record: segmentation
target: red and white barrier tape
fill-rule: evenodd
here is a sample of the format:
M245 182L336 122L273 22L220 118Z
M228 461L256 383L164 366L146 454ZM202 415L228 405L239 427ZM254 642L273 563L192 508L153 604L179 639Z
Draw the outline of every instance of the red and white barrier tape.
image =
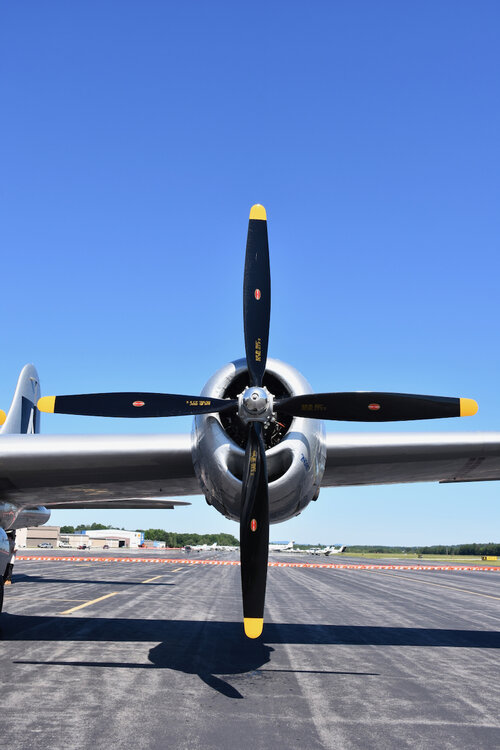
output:
M303 563L281 562L269 562L268 567L293 568L314 568L352 570L392 570L415 571L473 571L500 572L500 566L462 565L409 565L349 563ZM90 562L147 563L161 563L166 564L228 566L239 566L241 562L230 560L202 560L161 558L98 557L52 556L18 555L16 561Z

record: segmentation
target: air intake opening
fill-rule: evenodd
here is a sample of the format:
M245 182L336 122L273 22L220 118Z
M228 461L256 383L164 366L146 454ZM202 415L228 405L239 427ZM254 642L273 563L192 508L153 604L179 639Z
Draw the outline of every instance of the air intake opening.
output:
M268 482L270 483L282 477L288 471L292 464L293 460L293 454L291 450L283 448L275 455L269 456L267 461L268 477ZM227 469L237 480L242 481L244 457L233 452L229 452Z
M267 449L279 444L283 440L291 425L293 417L277 411L276 416L276 421L265 427L263 431L264 442ZM225 432L241 447L245 448L247 440L247 427L235 413L224 413L219 416ZM263 384L275 398L284 398L289 397L293 394L277 376L266 371L263 380ZM228 385L222 397L234 399L249 385L248 371L244 370ZM270 476L268 481L273 481Z

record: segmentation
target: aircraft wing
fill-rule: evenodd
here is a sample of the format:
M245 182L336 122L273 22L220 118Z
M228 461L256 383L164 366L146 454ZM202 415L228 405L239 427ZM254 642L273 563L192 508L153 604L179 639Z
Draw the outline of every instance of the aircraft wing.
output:
M109 508L172 508L185 502L169 498L201 494L192 464L190 435L47 435L3 435L0 439L0 498L23 508L43 505L48 508L98 509ZM345 486L421 482L425 481L462 482L500 479L500 432L478 432L474 433L365 433L361 434L331 433L326 436L327 457L322 486Z
M105 508L170 508L188 503L166 499L172 497L201 494L200 488L195 476L191 455L191 440L189 435L46 435L34 434L12 435L0 436L0 496L2 500L24 507L42 505L48 508L100 509Z
M331 433L326 435L327 453L326 467L321 486L345 486L405 483L431 481L444 483L500 480L500 432L477 432L473 433L365 433L361 434Z

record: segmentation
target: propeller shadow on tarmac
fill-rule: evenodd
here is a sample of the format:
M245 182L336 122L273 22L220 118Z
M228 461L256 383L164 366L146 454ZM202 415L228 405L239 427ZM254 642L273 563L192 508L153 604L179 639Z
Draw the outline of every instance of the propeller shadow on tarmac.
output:
M176 584L172 582L152 581L147 584L139 580L135 581L127 579L123 580L112 580L101 578L89 578L85 579L79 578L65 578L49 577L37 575L16 574L15 583L27 582L32 583L59 583L68 584L73 583L86 585L89 584L95 585L100 584L116 586L142 586L146 585L157 586L175 586Z
M500 633L492 631L393 627L383 627L316 624L266 623L262 638L254 641L245 638L241 622L175 621L141 619L31 616L4 613L1 620L0 637L3 641L30 641L49 642L53 641L100 642L159 642L148 653L148 662L73 661L19 660L13 663L139 669L170 669L189 674L196 674L211 688L228 697L237 699L244 697L226 680L236 677L260 676L260 672L279 672L288 670L267 668L274 650L270 644L304 644L365 646L369 645L474 648L500 648ZM320 671L316 674L343 674L347 672ZM362 676L376 673L354 672L349 674Z

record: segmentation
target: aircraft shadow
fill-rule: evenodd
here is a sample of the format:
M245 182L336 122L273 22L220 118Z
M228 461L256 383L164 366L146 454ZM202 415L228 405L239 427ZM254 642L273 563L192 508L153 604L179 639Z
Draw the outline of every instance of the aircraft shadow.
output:
M19 660L14 663L30 664L139 669L170 669L190 674L196 674L210 687L229 698L242 698L241 693L224 678L247 677L257 676L262 671L279 672L288 670L265 669L274 649L268 644L369 645L474 648L500 648L500 633L491 631L419 628L266 623L262 640L252 641L244 637L241 622L171 621L139 619L33 616L5 614L1 618L0 638L4 641L152 642L159 641L148 653L149 663L94 661L47 661ZM333 672L324 670L310 671L319 674L350 674L361 676L377 674L368 672Z
M151 585L162 586L173 586L177 584L158 581L153 581L149 584L145 584L140 581L118 580L90 579L92 578L83 579L79 578L75 579L67 578L49 578L45 576L29 575L22 574L15 576L14 583L21 583L25 582L38 583L56 583L97 584L101 584L117 586Z

